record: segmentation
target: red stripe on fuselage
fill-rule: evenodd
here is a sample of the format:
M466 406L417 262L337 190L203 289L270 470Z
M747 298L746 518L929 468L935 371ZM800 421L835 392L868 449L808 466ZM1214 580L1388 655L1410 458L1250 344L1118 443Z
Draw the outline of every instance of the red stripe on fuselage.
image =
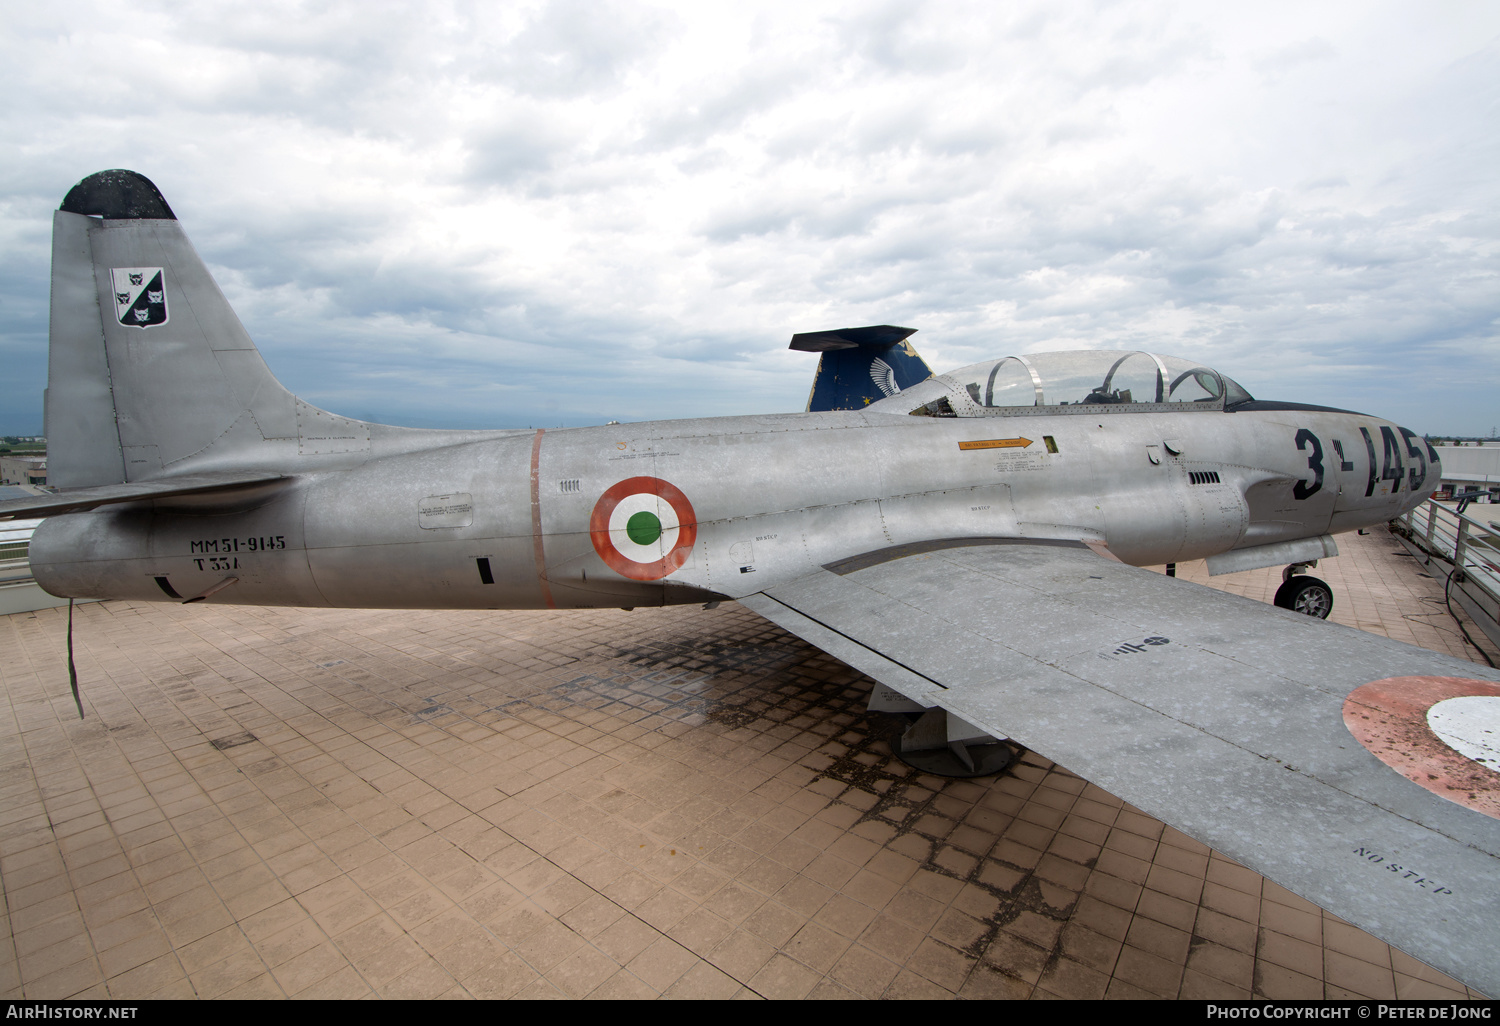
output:
M556 609L550 589L550 584L546 575L546 569L540 505L539 470L539 457L544 429L538 429L534 437L530 465L530 492L535 568L543 602L547 609Z

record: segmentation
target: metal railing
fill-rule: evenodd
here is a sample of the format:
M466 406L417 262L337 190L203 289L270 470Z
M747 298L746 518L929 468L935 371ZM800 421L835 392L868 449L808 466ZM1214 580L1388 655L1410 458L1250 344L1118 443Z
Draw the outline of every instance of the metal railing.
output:
M40 521L29 520L6 523L0 523L0 585L29 583L32 579L29 563L29 542L35 527Z
M1450 505L1431 498L1422 506L1392 521L1393 528L1408 544L1424 553L1429 559L1448 565L1438 576L1448 575L1445 585L1473 619L1496 644L1500 644L1500 505L1470 505L1463 514Z

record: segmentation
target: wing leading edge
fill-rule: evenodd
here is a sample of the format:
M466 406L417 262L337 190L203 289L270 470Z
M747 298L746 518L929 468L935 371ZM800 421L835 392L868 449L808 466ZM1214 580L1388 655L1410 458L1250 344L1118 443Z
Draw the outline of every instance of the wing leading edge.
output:
M903 694L1027 746L1336 914L1488 994L1500 994L1500 888L1500 821L1431 793L1388 767L1355 740L1343 723L1344 699L1366 683L1406 675L1500 680L1500 674L1474 664L1101 558L1084 547L1020 543L955 548L850 561L741 600L745 605Z

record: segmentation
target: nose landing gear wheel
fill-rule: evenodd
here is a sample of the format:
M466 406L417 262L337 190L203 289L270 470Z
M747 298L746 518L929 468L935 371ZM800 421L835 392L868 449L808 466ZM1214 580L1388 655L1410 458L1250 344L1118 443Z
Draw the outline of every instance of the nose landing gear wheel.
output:
M1279 587L1274 598L1274 605L1326 620L1332 610L1333 598L1330 587L1321 579L1304 575L1298 575L1290 578Z

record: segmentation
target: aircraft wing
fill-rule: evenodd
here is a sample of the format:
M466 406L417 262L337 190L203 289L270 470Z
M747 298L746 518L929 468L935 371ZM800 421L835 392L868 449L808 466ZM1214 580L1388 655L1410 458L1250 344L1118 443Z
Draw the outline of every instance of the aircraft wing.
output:
M1477 694L1500 694L1500 674L1484 667L1103 558L1081 545L1022 543L909 547L849 560L741 600L746 606L921 704L939 706L999 737L1009 737L1361 927L1491 996L1500 989L1500 819L1441 797L1401 775L1362 745L1344 724L1346 696L1369 683L1404 676L1469 681ZM1500 773L1469 762L1491 786L1490 810L1500 794ZM1368 688L1353 700L1365 723L1390 718L1381 708L1359 706Z
M0 501L0 521L51 516L91 509L103 505L210 492L286 479L285 473L245 472L210 472L137 482L74 489L64 492Z

